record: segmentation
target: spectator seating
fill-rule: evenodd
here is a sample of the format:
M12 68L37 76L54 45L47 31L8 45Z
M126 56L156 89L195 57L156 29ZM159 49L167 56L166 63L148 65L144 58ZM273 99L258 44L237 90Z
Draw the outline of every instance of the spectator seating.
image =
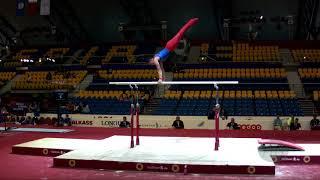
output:
M316 79L320 78L320 68L299 68L298 70L299 74L302 79Z
M111 46L111 47L104 56L105 56L103 60L102 59L102 64L113 63L133 63L137 61L138 62L145 62L145 61L153 56L157 46L157 44L147 43L137 43L139 44L123 45L115 45Z
M293 91L269 91L260 90L258 91L225 91L221 93L221 97L223 97L222 104L224 108L229 115L275 115L279 113L288 115L292 113L293 114L300 114L302 113L299 108L297 104L297 100L295 99L296 95Z
M112 63L130 63L134 62L135 58L134 57L134 52L137 47L136 45L121 45L119 46L112 46L112 47L107 53L105 57L102 61L103 64Z
M132 95L130 91L81 91L75 95L78 97L71 103L74 103L79 104L80 102L83 104L88 104L90 108L92 113L97 114L129 114L130 107L131 103L130 98ZM139 102L141 110L142 111L144 107L145 101L149 99L149 95L142 91L138 91L139 97Z
M17 51L15 55L11 58L14 60L20 61L20 59L31 59L35 57L35 56L39 51L39 49L24 49Z
M222 61L227 61L231 60L235 62L270 62L274 61L276 62L280 61L280 55L278 46L270 45L272 46L260 45L255 45L247 43L241 43L233 42L232 44L230 43L223 43L213 44L205 43L201 44L200 49L200 55L203 56L207 56L207 55L211 57L218 58L215 60Z
M52 59L55 59L57 64L62 64L67 60L63 57L66 56L69 51L71 53L70 48L51 48L49 49L48 49L46 53L41 56L44 57L48 57ZM71 56L73 54L68 54Z
M176 109L178 105L179 101L179 99L161 99L158 106L156 108L152 113L152 114L159 115L176 115Z
M155 50L159 43L136 43L138 44L116 45L108 44L93 46L85 49L80 55L81 59L80 60L80 64L83 65L92 64L97 65L112 63L133 63L138 59L139 62L145 62L145 60L151 58L154 54ZM65 58L72 56L76 49L69 47L55 47L51 48L44 48L22 49L12 49L11 54L4 63L4 67L19 66L23 65L22 59L32 60L32 64L43 64L46 62L46 58L55 59L55 63L63 64L65 62ZM78 59L71 62L74 64L79 63Z
M218 91L219 102L228 115L236 115L240 116L247 115L273 116L278 114L287 115L303 115L295 98L295 93L292 91L253 91L249 90L245 91L232 91L227 90L225 91ZM216 91L167 91L160 103L153 113L163 115L207 115L210 110L214 107L216 99Z
M211 102L211 97L214 96L213 92L211 91L184 91L184 92L176 109L176 114L183 115L207 115L209 110L210 100Z
M157 71L154 69L116 69L114 70L100 70L98 71L99 77L109 80L150 80L150 81L156 79L157 75Z
M200 47L200 54L203 55L208 55L209 53L209 43L202 43Z
M135 57L135 62L138 63L146 63L146 61L154 56L156 49L159 45L160 44L154 43L142 43L138 44L136 49L134 53Z
M299 107L298 102L295 98L296 96L294 92L292 91L255 91L255 94L254 92L255 97L256 115L262 116L269 115L273 115L273 116L278 114L287 115L301 115L303 114L300 108Z
M51 48L43 55L46 57L57 58L66 54L70 49L71 48Z
M0 72L0 87L2 87L5 83L5 82L10 80L14 78L13 77L17 74L14 72Z
M111 47L110 45L101 45L94 54L95 55L89 58L91 59L89 59L87 64L92 65L99 65L104 64L102 63L103 59L103 58L106 54L107 51L108 53Z
M219 45L215 47L212 46L214 45L210 45L207 43L202 43L200 47L200 55L208 56L212 57L212 56L216 58L216 60L221 61L230 61L232 58L232 45L227 45L229 44L223 45Z
M286 71L282 68L196 68L185 68L173 74L173 81L182 81L209 80L214 80L229 81L236 80L241 82L241 84L235 85L225 85L221 86L222 89L245 90L259 90L257 89L266 90L265 83L269 83L267 89L282 90L288 90L289 88L286 76ZM190 85L186 86L174 85L169 88L172 90L201 90L214 89L214 87L206 85ZM274 84L278 82L280 84Z
M218 59L231 60L233 55L233 47L231 46L217 46L216 49L216 56Z
M182 91L173 91L167 90L169 91L166 91L164 95L164 99L180 99L181 95L182 95Z
M108 82L113 81L153 81L157 78L157 73L154 67L149 65L131 65L127 64L127 65L114 64L112 65L103 65L102 69L104 69L98 71L96 77L95 75L92 83L91 83L87 89L88 90L107 90L105 89L112 90L128 90L130 86L124 86L108 85ZM152 88L152 86L139 86L139 89L143 89Z
M99 99L110 98L115 99L113 98L119 99L120 97L123 93L122 91L85 91L81 90L80 92L75 95L78 96L78 97L83 99L92 98Z
M94 98L95 99L111 99L128 100L131 96L131 91L122 91L118 90L112 91L114 90L108 91L86 91L80 90L82 91L78 91L80 92L76 94L76 96L82 99ZM149 97L149 95L142 91L139 91L139 97L145 99L145 98L148 99Z
M12 79L16 74L16 72L0 72L0 81L7 81Z
M227 68L218 68L212 69L214 68L210 69L186 69L182 72L178 72L173 74L174 81L175 80L181 80L204 79L202 80L208 79L206 80L213 79L224 79L228 78L229 79L233 78L248 79L267 79L265 78L274 79L282 79L286 78L286 74L284 69L282 68L231 68L233 69Z
M319 85L320 79L320 68L299 68L298 71L299 74L301 79L304 86L305 91L308 93L312 93L313 89L314 90L320 89L320 83Z
M27 72L22 76L15 82L13 84L12 88L15 89L26 89L30 90L30 89L34 90L35 89L41 90L62 89L68 89L73 88L83 80L87 73L87 71L82 70L80 71L68 71L64 73L52 72L50 72L52 77L51 76L51 81L48 77L48 71Z
M39 51L39 49L23 49L19 50L13 50L15 51L11 52L11 56L9 56L8 61L4 62L4 67L14 67L21 66L22 64L21 59L33 59Z
M47 64L47 63L51 64L53 63L62 64L66 61L67 57L72 55L73 51L71 48L63 48L60 47L56 48L48 48L50 49L44 48L22 49L14 50L4 63L4 66L7 67L17 66L21 66L25 63L28 63L28 65L33 64ZM48 61L47 58L54 59L54 63L53 61ZM23 61L26 60L28 61Z
M87 100L80 99L76 99L72 100L73 105L74 104L79 104L80 102L84 104L88 104L90 108L92 114L106 114L119 115L123 115L130 114L130 106L131 104L129 100L122 101L115 99L102 100L98 99L85 99ZM144 102L142 101L141 100L140 105L140 106L142 110L144 106ZM71 112L66 112L69 113Z
M256 62L257 61L279 61L280 59L280 55L278 46L267 46L251 45L247 43L234 43L233 46L233 61L237 62L242 61Z
M99 48L98 46L94 46L92 47L88 50L84 56L80 61L81 66L82 65L86 65L87 63L90 59L91 58L92 58L99 49Z
M6 61L3 63L3 67L18 67L22 65L22 62L16 61Z
M292 55L295 62L319 62L320 60L320 49L293 49L295 50L291 50Z

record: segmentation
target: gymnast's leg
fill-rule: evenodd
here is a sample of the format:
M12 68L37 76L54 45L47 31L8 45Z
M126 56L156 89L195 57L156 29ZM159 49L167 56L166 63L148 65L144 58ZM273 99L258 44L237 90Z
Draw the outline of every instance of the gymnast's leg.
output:
M191 27L196 24L199 20L198 18L192 18L194 19L190 19L179 31L173 38L168 41L165 47L167 49L170 51L172 51L176 48L183 36L186 31Z

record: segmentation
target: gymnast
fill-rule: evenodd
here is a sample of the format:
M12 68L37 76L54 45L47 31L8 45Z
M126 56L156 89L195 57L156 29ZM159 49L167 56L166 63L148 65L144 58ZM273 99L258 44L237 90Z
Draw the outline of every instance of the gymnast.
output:
M149 59L149 64L151 64L155 65L158 73L159 78L158 82L160 83L164 80L164 76L163 74L164 70L163 67L163 63L165 59L169 54L172 51L177 47L185 32L192 26L196 24L199 20L198 18L192 18L194 19L190 19L179 31L173 38L168 41L164 49L163 49L154 56L153 58Z

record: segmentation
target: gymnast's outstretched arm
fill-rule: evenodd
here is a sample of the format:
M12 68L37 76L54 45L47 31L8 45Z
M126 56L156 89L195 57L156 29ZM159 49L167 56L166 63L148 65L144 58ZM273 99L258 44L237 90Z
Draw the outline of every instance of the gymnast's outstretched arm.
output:
M163 69L162 62L159 62L159 57L154 57L153 59L153 63L156 67L158 75L159 81L160 83L163 79L163 74L164 70Z

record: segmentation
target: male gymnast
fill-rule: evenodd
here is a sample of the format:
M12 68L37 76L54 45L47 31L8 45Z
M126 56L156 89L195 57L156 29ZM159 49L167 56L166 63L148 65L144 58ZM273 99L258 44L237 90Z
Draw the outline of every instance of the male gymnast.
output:
M161 83L164 79L163 71L164 72L163 66L163 62L164 62L166 57L168 57L169 53L175 49L178 45L184 34L190 27L196 24L199 20L198 18L192 18L194 19L190 19L179 31L173 38L168 41L164 49L163 49L154 56L153 58L149 59L149 64L151 64L155 65L158 73L159 78L158 82Z

